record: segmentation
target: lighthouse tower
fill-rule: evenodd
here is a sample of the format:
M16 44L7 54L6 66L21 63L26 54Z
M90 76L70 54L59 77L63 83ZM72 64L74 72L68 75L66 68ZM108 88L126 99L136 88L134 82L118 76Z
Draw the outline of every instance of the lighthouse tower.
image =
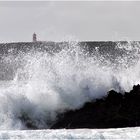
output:
M37 42L37 36L34 32L33 37L33 42Z

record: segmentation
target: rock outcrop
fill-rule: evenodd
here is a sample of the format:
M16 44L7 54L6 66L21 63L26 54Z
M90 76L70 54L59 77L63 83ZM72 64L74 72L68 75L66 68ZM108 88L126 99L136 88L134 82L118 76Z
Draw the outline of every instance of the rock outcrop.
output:
M84 128L110 128L129 127L140 126L140 85L138 85L133 87L133 88L130 92L126 92L122 94L117 92L113 90L109 91L107 96L101 99L94 101L86 103L82 108L75 110L70 110L58 115L58 119L55 124L50 128L54 129L58 129L63 128L69 129Z

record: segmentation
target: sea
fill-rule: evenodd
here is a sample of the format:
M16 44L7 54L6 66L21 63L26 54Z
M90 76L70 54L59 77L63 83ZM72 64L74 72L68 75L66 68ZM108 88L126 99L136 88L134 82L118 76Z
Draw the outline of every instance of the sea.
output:
M91 129L84 128L84 129L63 129L55 130L49 128L57 121L58 114L69 110L73 110L81 108L85 103L95 99L99 99L106 95L109 90L113 89L119 92L126 91L130 91L134 85L140 84L140 43L131 41L119 42L87 42L81 43L73 41L68 42L54 43L39 42L37 43L16 43L0 44L0 119L0 139L6 140L9 139L42 139L87 139L110 139L108 140L117 139L140 139L140 128L138 127L129 128ZM31 129L28 124L35 126L36 130Z

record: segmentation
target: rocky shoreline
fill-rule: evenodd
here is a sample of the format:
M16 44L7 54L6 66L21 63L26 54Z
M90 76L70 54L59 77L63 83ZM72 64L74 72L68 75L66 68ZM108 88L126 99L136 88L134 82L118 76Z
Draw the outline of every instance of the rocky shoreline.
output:
M96 101L92 101L87 103L81 108L76 110L68 111L58 115L58 118L54 125L50 128L53 129L59 129L63 128L68 129L87 128L114 128L129 127L140 126L140 85L137 85L133 87L133 88L130 92L120 93L115 92L117 91L112 90L108 92L107 96L106 96L101 99L97 99Z

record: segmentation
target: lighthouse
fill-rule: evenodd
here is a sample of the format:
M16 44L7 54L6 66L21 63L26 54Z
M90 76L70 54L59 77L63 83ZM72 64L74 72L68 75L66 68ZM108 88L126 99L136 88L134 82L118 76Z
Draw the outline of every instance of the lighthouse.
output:
M33 42L37 42L37 36L34 32L33 37Z

